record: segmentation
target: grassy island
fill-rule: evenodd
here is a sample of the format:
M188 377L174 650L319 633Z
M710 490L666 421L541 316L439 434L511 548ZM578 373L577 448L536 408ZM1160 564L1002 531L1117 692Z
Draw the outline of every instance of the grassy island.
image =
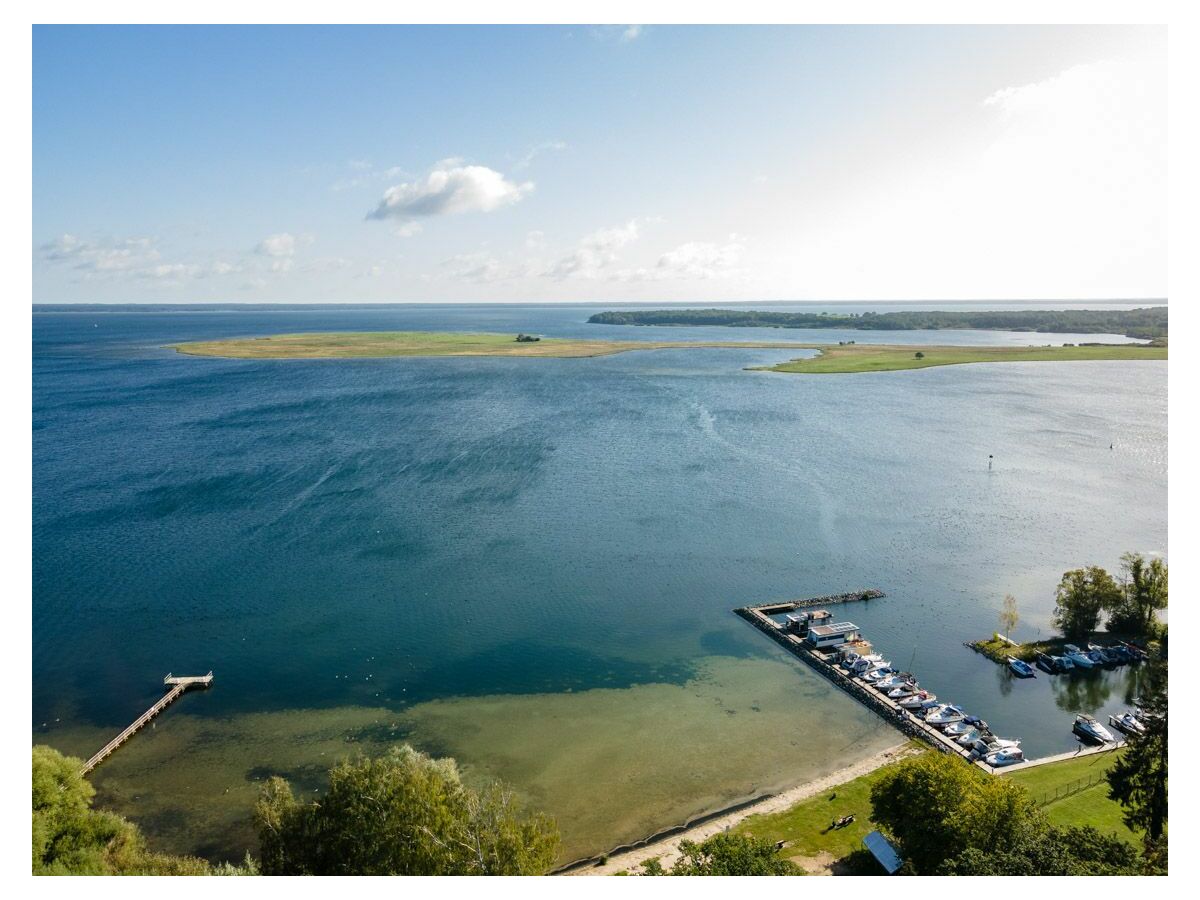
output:
M564 358L594 357L635 350L711 347L796 349L808 346L791 342L659 342L550 338L531 339L531 335L439 332L334 332L293 334L184 343L172 345L179 352L191 355L246 359L380 358L411 356L486 356Z
M595 357L636 350L715 348L819 350L821 354L809 359L796 359L761 369L768 371L805 374L823 374L888 371L977 362L1167 359L1166 346L1126 345L1096 345L1065 347L934 347L856 344L839 345L773 342L612 341L485 333L402 332L337 332L290 334L174 344L176 351L189 355L239 359L330 359L453 356L488 356L558 358Z
M1131 360L1167 360L1167 347L1143 345L1099 345L1027 347L929 346L848 344L820 346L821 354L812 358L798 359L765 368L770 371L806 374L831 374L890 371L972 363L997 362Z

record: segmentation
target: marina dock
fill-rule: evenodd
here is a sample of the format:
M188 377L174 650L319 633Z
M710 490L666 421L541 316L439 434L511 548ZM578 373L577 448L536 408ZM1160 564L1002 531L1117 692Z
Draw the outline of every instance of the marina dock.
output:
M836 664L836 651L827 651L809 646L802 637L789 631L785 625L770 617L797 609L883 597L883 591L871 590L775 603L769 603L736 608L734 612L851 696L877 713L906 735L921 740L941 751L958 755L990 774L1019 770L1055 761L1114 750L1123 745L1122 741L996 768L981 759L970 759L971 751L957 743L938 728L924 721L916 713L875 690L869 682L848 672Z
M155 703L132 723L90 758L81 769L81 775L87 775L128 740L137 732L189 689L193 687L209 687L214 679L211 671L202 676L175 676L170 673L164 678L164 686L168 688L167 692Z

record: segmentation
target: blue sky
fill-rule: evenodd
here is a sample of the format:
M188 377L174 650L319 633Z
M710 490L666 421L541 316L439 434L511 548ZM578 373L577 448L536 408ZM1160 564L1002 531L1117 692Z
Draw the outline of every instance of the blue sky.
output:
M38 302L252 300L691 300L1162 297L1166 286L1166 29L1074 27L573 27L34 28L34 300Z

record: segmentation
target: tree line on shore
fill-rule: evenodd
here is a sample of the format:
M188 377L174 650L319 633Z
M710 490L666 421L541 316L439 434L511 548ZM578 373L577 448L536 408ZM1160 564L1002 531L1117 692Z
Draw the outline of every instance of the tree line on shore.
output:
M1168 330L1168 314L1165 306L1123 310L911 310L877 313L784 312L749 309L681 309L605 311L592 315L587 321L594 324L763 327L810 329L911 330L976 329L1050 333L1122 334L1133 338L1149 340L1166 339Z
M1093 565L1065 572L1056 590L1056 602L1053 621L1066 638L1084 638L1099 629L1103 618L1107 616L1107 628L1110 632L1155 638L1160 629L1156 614L1168 607L1168 568L1161 558L1146 559L1145 555L1130 552L1122 555L1120 581L1100 566Z

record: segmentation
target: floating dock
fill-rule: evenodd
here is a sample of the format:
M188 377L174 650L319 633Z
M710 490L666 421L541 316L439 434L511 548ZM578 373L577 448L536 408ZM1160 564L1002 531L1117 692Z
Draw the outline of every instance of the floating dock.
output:
M175 676L170 673L164 678L164 686L168 688L168 692L125 729L88 760L81 769L81 775L87 775L128 740L137 732L191 687L209 687L214 679L211 671L202 676Z

